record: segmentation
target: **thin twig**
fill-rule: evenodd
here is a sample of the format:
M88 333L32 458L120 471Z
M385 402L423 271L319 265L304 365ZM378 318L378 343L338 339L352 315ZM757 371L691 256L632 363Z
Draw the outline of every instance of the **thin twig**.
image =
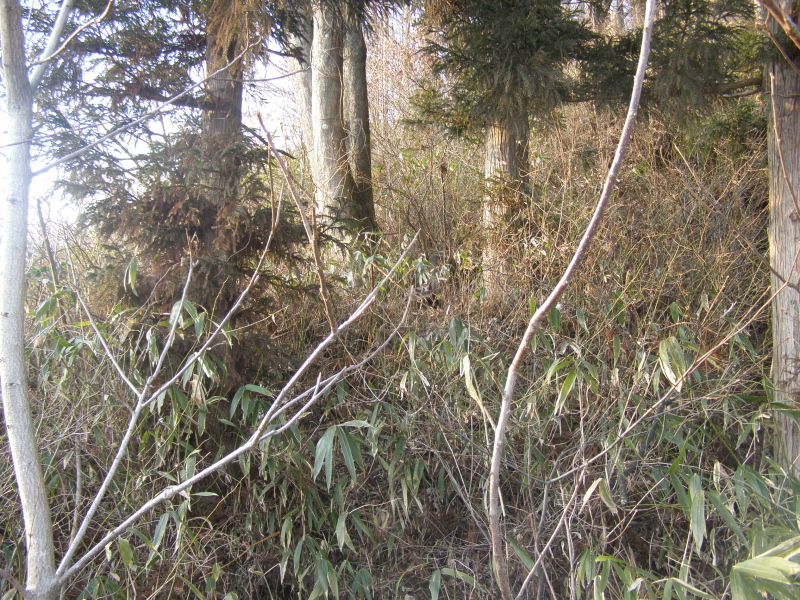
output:
M331 331L336 330L336 323L329 292L322 265L319 249L315 210L312 209L312 222L309 223L305 208L294 185L290 174L282 158L276 148L269 132L265 126L259 112L257 117L267 140L270 151L276 159L287 183L292 197L298 209L305 232L312 249L312 253L326 315Z
M0 568L0 576L8 582L11 586L15 588L22 598L27 598L30 596L26 591L25 587L18 582L10 573L4 569Z
M45 250L51 268L52 284L53 282L52 291L56 293L59 282L59 276L56 269L56 265L55 256L50 241L42 211L41 202L41 198L39 197L36 202L37 208L37 213L42 234L42 238Z
M81 446L76 439L75 444L75 465L76 477L74 503L73 519L69 541L72 543L77 533L80 522L80 509L83 486L83 474L81 466ZM84 434L84 445L86 445L86 434Z
M194 268L197 264L192 258L191 249L189 249L189 266L186 279L179 302L172 307L170 315L170 329L167 338L157 361L141 392L139 402L146 396L153 383L159 375L163 367L164 362L174 342L176 332L180 318L184 308L192 278Z
M582 261L595 234L617 182L617 178L631 137L638 110L649 55L655 9L655 0L647 0L641 50L628 111L617 149L594 213L566 270L548 297L531 318L508 372L500 412L498 417L490 471L489 492L489 518L492 541L493 566L503 600L512 600L513 596L510 585L505 550L505 545L500 518L500 471L505 432L508 422L519 369L531 339L544 315L555 305Z
M84 567L112 541L124 533L134 522L160 504L169 500L253 449L265 435L266 428L275 419L279 406L289 394L299 379L315 361L339 336L342 332L359 318L374 301L385 284L403 262L417 238L416 236L410 245L406 248L390 271L372 290L360 305L351 313L350 317L341 324L315 348L285 385L255 430L246 442L220 459L181 483L166 488L130 515L95 544L70 568L63 559L57 572L56 585L63 585L67 580ZM307 409L332 387L339 378L329 378L330 383L326 386L318 389L300 411L289 420L291 424L297 421ZM399 324L388 338L378 349L382 349L399 330ZM345 373L354 366L343 368L339 373ZM276 435L279 429L266 435ZM279 431L285 430L287 423ZM375 356L375 351L369 357Z
M525 593L527 587L545 556L551 547L555 540L557 535L565 523L568 514L576 498L585 474L585 469L573 486L573 492L569 500L562 510L562 514L557 525L551 535L532 567L530 568L527 576L523 582L518 593L515 600L521 600Z
M99 328L91 312L80 294L76 292L76 296L83 310L86 315L90 325L100 342L107 357L108 357L117 373L136 397L138 397L140 391L127 375L118 362L108 346L104 337L101 333ZM77 282L74 265L70 256L68 256L72 273L75 290L77 290Z

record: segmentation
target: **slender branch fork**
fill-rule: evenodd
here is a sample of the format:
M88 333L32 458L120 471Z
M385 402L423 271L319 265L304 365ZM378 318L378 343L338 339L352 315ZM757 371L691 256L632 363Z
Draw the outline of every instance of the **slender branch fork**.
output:
M294 387L326 349L337 340L344 331L364 314L405 259L417 240L417 234L382 280L374 287L357 308L321 342L313 350L280 391L256 428L246 442L217 461L181 483L168 487L145 503L95 544L73 565L69 564L74 556L80 540L86 532L92 517L111 481L127 448L139 417L144 409L156 399L162 391L177 381L188 366L184 365L170 380L145 399L142 393L129 423L128 429L110 469L87 514L75 539L62 560L56 573L56 586L62 586L101 552L111 542L126 532L131 525L158 505L169 500L256 447L259 442L283 432L295 423L344 376L360 368L380 353L397 334L404 323L411 303L411 293L402 317L395 328L379 346L360 361L342 369L323 380L319 377L315 385L291 399ZM266 430L281 414L304 401L301 407L281 426L270 431ZM225 322L239 305L259 276L257 271L250 283L225 317ZM197 360L201 352L208 347L221 328L222 323L198 351L194 352L187 363Z
M65 28L74 4L74 0L63 0L45 48L41 55L41 59L31 65L36 67L30 77L30 82L31 88L35 90L38 86L46 70L48 62L55 57L78 32L74 32L62 46L57 50L60 38Z
M114 0L110 0L102 13L79 26L73 31L57 49L53 50L49 49L42 53L42 58L31 64L38 66L43 65L52 60L65 50L69 43L83 31L92 25L101 23L109 13L113 5ZM66 5L69 4L69 11L75 0L64 0L61 11L65 10Z
M492 545L493 567L503 600L512 600L513 596L509 580L502 526L500 520L500 472L505 432L508 422L519 369L531 339L544 315L553 307L566 288L582 261L602 219L606 207L616 184L618 175L631 137L638 110L649 54L655 10L655 0L647 0L641 50L628 111L618 146L593 215L566 270L547 298L531 318L508 372L495 434L489 481L489 523Z

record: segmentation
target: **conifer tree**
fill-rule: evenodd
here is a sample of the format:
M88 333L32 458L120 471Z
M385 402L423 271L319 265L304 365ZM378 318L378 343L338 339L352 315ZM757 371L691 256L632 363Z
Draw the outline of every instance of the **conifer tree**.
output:
M655 23L651 61L643 97L646 105L658 104L661 109L669 109L672 113L688 111L690 115L707 106L714 90L758 71L759 67L751 52L743 52L752 42L753 4L745 0L666 0ZM624 96L631 87L641 30L632 27L617 30L610 34L596 36L580 55L581 83L573 90L571 100L614 101Z
M488 237L483 256L484 287L489 301L496 301L501 295L500 282L506 267L501 241L514 197L527 187L529 115L545 113L553 108L567 89L564 67L578 56L579 49L592 35L559 0L460 0L456 2L429 2L426 11L426 22L435 38L426 48L436 59L436 72L446 77L445 89L424 89L417 102L426 112L444 114L455 130L483 128L485 138L485 176L487 189L483 204L483 223Z
M440 82L424 86L416 99L422 112L442 118L454 133L483 130L486 147L485 177L489 185L483 206L483 221L487 236L483 259L484 285L490 300L496 299L504 292L497 287L505 269L501 237L511 214L509 196L526 188L528 116L546 114L562 101L614 101L625 97L632 83L641 32L627 27L624 19L605 34L587 28L598 20L569 10L562 3L536 0L506 0L499 2L460 0L456 2L428 2L425 20L435 38L426 48L435 58ZM667 0L655 27L651 64L643 98L678 113L704 105L706 92L753 71L739 50L751 22L752 5L745 0ZM611 18L618 19L621 3L592 3L591 16L612 10ZM570 73L579 72L579 77L567 76L567 65ZM505 183L497 188L492 183Z
M129 128L123 136L102 142L76 160L66 160L64 168L70 178L62 184L87 209L87 218L105 234L134 243L143 251L162 255L180 253L188 236L197 238L200 254L210 254L213 246L221 256L241 249L232 231L242 228L230 221L240 203L252 193L239 187L239 181L252 164L264 163L265 149L256 157L256 146L242 132L243 77L255 64L266 61L266 39L295 24L280 3L242 2L185 3L172 0L151 0L139 3L119 2L92 27L85 28L63 52L63 65L47 74L43 84L48 93L42 104L43 126L52 142L42 149L68 156L72 151L97 141L117 123L134 120L170 100L161 128L152 126L153 120ZM76 24L97 13L85 8L76 12ZM134 179L127 165L133 159L138 169ZM207 74L208 81L198 81L198 72ZM142 227L142 223L152 222L154 227Z

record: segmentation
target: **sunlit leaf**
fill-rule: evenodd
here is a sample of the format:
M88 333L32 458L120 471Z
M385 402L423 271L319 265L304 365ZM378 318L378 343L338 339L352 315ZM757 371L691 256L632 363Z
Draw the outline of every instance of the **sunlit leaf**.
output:
M126 567L130 568L133 562L133 552L131 547L128 541L124 538L121 537L117 539L117 544L121 559L123 563Z

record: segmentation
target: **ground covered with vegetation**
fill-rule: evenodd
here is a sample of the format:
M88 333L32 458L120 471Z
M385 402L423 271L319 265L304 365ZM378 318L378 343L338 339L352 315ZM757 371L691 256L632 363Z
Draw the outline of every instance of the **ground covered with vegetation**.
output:
M325 269L335 318L345 318L419 231L417 241L367 314L322 355L299 388L358 360L399 325L399 336L381 352L335 385L320 404L278 436L140 520L64 592L65 597L94 598L496 598L486 517L489 464L502 384L528 317L560 277L591 213L617 140L621 117L612 110L576 103L535 124L530 144L531 189L518 195L500 243L509 260L502 302L486 301L480 279L482 171L475 145L413 123L374 131L376 209L383 236L346 252L331 243ZM612 204L584 266L530 345L507 435L501 490L511 578L516 590L535 565L525 598L722 598L749 585L746 561L798 535L796 491L771 459L772 404L769 376L769 268L766 262L766 115L760 100L728 100L678 128L651 113L642 116ZM199 282L178 316L169 314L186 278L187 261L165 267L89 230L48 226L30 255L28 282L30 383L59 548L70 540L83 499L92 497L131 411L127 392L101 342L131 378L146 379L176 317L178 339L168 359L175 370L230 305L232 296L218 286L210 297ZM169 482L187 478L247 437L287 378L329 330L311 255L289 213L278 250L267 257L270 275L255 286L213 347L149 408L90 537L96 538ZM10 462L0 462L0 542L5 568L23 571L21 526ZM233 290L241 290L256 259L246 253L226 276ZM771 594L793 594L776 576ZM290 165L302 185L303 164ZM4 582L5 599L16 593Z

